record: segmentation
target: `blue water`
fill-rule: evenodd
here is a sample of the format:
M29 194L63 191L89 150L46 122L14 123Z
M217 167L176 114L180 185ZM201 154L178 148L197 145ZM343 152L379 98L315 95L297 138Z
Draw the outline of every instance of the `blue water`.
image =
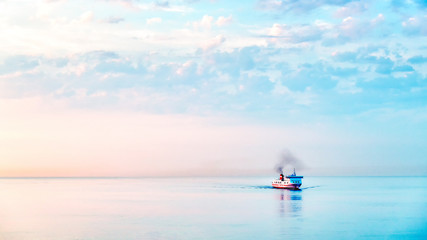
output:
M427 239L427 178L423 177L304 177L301 191L274 189L270 187L271 178L254 177L250 178L236 178L91 178L44 178L0 179L0 239L14 240L29 239L33 240L104 239L246 239Z

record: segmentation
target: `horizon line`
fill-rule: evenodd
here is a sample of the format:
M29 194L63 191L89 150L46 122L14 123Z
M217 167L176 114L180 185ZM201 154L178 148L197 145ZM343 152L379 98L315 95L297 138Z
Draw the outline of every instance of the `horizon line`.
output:
M252 177L275 177L268 175L269 176L263 175L220 175L222 176L214 175L195 175L191 176L0 176L0 179L62 179L97 179L95 178L102 179L113 179L118 178L125 179L148 178L217 178L232 177L236 178L243 177L241 178ZM427 177L427 175L306 175L303 177Z

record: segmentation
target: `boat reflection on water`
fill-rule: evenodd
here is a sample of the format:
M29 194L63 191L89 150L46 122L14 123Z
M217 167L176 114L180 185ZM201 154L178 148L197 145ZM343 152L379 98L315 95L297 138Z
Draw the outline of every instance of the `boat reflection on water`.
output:
M281 189L280 192L280 197L279 195L280 203L279 212L281 217L288 216L299 216L302 208L302 191L300 190L295 190Z

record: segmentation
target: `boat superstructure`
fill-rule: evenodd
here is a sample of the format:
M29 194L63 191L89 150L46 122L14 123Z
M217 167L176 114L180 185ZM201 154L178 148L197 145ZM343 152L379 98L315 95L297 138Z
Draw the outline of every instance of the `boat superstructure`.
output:
M279 179L277 179L273 180L272 185L275 188L297 189L299 189L302 183L302 180L303 176L297 176L294 168L294 172L290 175L284 176L282 172L282 175L281 173Z

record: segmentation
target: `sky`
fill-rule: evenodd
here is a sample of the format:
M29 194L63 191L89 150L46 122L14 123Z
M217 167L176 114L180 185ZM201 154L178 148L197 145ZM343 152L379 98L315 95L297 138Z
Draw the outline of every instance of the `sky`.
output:
M130 0L0 0L0 170L0 177L35 176L126 176L275 176L275 166L284 152L290 152L304 163L297 173L315 176L427 176L427 24L427 2L422 0L359 1L343 0L257 0L249 1L195 0L146 1Z

